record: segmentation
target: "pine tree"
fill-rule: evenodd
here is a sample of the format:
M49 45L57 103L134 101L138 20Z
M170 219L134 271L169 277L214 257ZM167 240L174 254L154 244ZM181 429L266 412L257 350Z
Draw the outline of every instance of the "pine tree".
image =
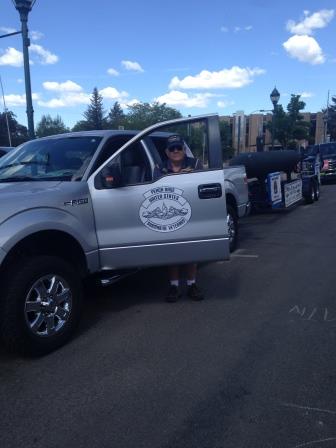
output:
M111 108L108 114L106 127L109 129L117 129L121 126L124 126L125 122L125 115L118 101L117 100Z
M86 125L88 130L102 130L105 126L105 120L104 116L105 112L103 106L103 97L99 93L97 88L95 87L93 91L92 95L90 99L90 104L87 109L83 114L85 119Z

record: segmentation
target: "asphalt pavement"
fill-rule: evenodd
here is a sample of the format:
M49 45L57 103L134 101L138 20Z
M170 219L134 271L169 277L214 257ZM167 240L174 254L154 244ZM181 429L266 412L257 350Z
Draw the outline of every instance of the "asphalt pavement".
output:
M86 290L84 318L75 338L63 348L43 358L31 359L10 356L0 349L0 448L7 448L238 448L263 448L336 447L336 185L322 186L320 202L309 205L302 205L291 211L251 216L241 222L241 239L239 247L229 262L207 264L200 269L199 281L207 300L195 303L184 297L177 303L169 305L163 301L166 288L164 269L150 269L105 289L97 287Z

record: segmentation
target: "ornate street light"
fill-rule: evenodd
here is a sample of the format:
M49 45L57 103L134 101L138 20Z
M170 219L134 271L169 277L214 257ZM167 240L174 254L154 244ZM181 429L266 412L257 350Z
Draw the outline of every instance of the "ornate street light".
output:
M21 29L23 45L24 72L25 78L26 102L27 106L28 132L30 139L35 139L34 122L34 112L32 102L31 82L30 75L29 57L29 53L28 49L30 45L30 40L28 36L28 25L27 27L28 17L29 13L34 5L36 0L12 0L15 7L18 11L20 16L21 24Z
M276 86L271 93L270 96L270 98L273 104L273 109L272 128L272 150L274 150L274 143L275 125L275 117L277 104L280 98L280 94L276 88Z

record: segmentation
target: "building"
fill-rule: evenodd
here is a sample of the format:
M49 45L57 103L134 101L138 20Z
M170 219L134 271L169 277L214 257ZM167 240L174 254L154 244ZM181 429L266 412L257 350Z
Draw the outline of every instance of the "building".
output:
M232 143L236 153L257 151L257 138L262 139L264 146L264 150L270 149L272 144L272 138L271 134L266 128L267 123L272 121L272 112L245 115L243 111L238 111L232 116L221 116L219 120L226 122L230 126L232 138ZM310 136L310 141L316 144L323 143L324 141L324 129L323 112L312 113L306 112L302 113L304 120L311 123ZM302 146L308 146L308 141L301 141L298 143ZM275 147L279 147L279 143L275 141Z

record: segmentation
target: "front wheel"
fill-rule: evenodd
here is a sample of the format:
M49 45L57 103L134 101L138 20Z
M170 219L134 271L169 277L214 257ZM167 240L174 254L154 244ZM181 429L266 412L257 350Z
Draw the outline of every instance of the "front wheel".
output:
M31 259L26 259L21 263L11 265L6 272L5 285L5 290L1 300L0 328L3 341L8 350L35 355L41 355L56 349L65 343L72 335L79 320L82 300L82 291L81 280L75 269L66 261L58 257L50 256L36 256Z
M230 252L232 252L236 249L238 242L238 219L237 214L235 210L231 205L227 205L227 224L228 228L229 244Z

